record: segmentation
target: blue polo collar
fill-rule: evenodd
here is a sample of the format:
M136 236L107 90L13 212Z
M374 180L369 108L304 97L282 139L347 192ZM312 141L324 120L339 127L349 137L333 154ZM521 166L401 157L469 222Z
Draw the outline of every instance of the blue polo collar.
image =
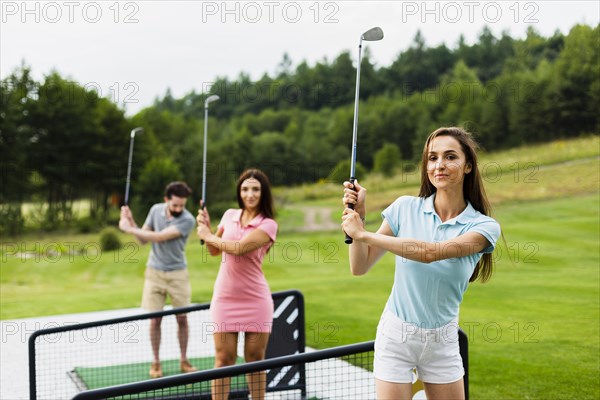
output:
M477 211L472 207L471 203L467 201L467 207L457 216L447 221L443 222L443 224L451 225L455 225L457 223L464 225L473 220L477 215ZM434 207L434 202L436 193L433 194L424 200L423 212L431 214L432 213L441 221L440 217L437 214Z

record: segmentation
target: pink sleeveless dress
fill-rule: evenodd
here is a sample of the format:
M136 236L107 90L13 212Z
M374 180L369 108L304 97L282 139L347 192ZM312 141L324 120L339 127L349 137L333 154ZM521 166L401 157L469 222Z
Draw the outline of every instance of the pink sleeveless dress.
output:
M216 332L271 332L273 312L273 304L270 289L262 270L262 262L269 248L275 241L278 227L276 222L272 219L259 215L250 222L247 227L242 227L240 219L242 213L242 209L229 209L224 214L218 227L223 229L223 240L239 242L245 236L256 229L262 230L271 238L271 242L260 248L240 256L222 253L222 260L214 288L210 309L212 321L215 325Z

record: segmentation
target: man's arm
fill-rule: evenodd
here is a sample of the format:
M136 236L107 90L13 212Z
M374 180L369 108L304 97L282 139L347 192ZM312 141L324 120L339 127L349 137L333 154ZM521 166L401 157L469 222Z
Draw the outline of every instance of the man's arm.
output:
M122 206L121 209L119 224L119 229L126 233L134 233L130 231L133 229L139 229L134 219L131 211L128 206ZM148 241L139 236L134 234L134 235L140 244L143 245ZM144 230L151 231L152 229L145 225L141 229Z
M134 235L142 245L148 242L162 242L174 239L182 236L179 230L172 226L164 229L156 233L149 225L144 224L141 229L137 227L131 212L127 206L123 206L121 210L121 217L119 223L119 228L124 232Z
M141 229L136 227L130 226L125 229L121 228L124 232L132 234L136 237L141 244L146 244L144 243L151 242L156 243L168 241L182 236L178 229L172 226L164 229L158 232L153 231L145 224Z

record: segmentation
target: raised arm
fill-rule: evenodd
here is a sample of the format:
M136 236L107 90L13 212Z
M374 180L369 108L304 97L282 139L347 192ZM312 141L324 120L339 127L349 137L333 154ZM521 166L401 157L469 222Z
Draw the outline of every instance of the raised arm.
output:
M415 261L425 263L429 263L445 259L463 257L472 254L480 252L490 245L487 239L481 234L477 232L469 232L452 239L440 242L428 242L407 238L400 238L387 234L392 231L388 226L384 229L385 222L377 233L368 232L356 222L361 220L352 209L346 209L343 218L344 221L342 225L345 231L352 236L355 242L359 242L364 246L375 247L389 251L399 256ZM389 228L389 232L384 230Z
M217 249L219 251L234 255L242 255L262 247L272 241L271 240L267 233L260 229L257 229L245 236L239 241L230 241L222 239L218 234L223 232L218 232L217 235L211 233L210 230L206 224L198 224L198 237L203 240L210 247Z
M353 275L362 275L367 273L385 253L386 249L375 245L371 245L365 242L354 240L352 244L349 247L350 268ZM387 222L384 220L377 232L377 234L387 236L393 236L393 233ZM362 221L354 221L358 224L362 224Z
M157 232L153 231L150 227L144 224L142 228L138 228L133 218L131 211L128 206L123 206L121 209L121 214L119 224L119 228L124 232L134 235L141 244L145 244L148 242L162 242L174 239L180 237L181 233L174 227L169 227Z
M201 240L204 240L200 236L200 232L208 230L209 233L212 232L210 218L208 211L203 205L201 200L199 210L196 218L198 235ZM209 243L205 242L210 255L215 256L221 254L221 250L217 247L214 246ZM222 227L217 230L216 236L220 238L224 232ZM207 228L203 228L204 225Z
M163 242L175 239L181 236L181 232L176 228L172 226L164 229L160 231L156 232L152 230L145 224L141 229L136 227L131 227L123 231L132 234L143 244L147 242Z
M366 200L367 190L356 181L352 184L349 182L344 182L344 195L342 201L344 205L350 204L354 204L354 211L348 209L344 210L343 224L342 224L344 231L354 238L350 231L357 229L364 229L364 225L366 210ZM350 268L353 275L362 275L367 273L381 257L385 254L386 250L376 246L371 246L366 243L354 241L349 247ZM385 220L376 233L383 235L388 235L393 236L393 232ZM346 210L350 210L352 216L346 216L350 214Z

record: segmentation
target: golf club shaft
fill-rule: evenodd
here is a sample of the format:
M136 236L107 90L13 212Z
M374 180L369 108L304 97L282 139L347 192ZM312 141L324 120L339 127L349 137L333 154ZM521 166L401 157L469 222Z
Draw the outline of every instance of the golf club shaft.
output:
M209 103L220 99L218 95L213 95L208 97L205 101L205 105L204 126L204 132L203 155L203 165L202 188L202 209L204 210L206 207L206 180L207 158L207 143L208 113L208 109ZM204 240L200 240L201 245L204 245Z
M132 165L132 160L134 143L134 139L135 135L133 133L131 134L130 143L129 153L128 164L126 182L125 194L124 205L128 205L129 199L130 182Z
M361 59L362 53L362 36L359 45L356 83L355 94L354 116L353 129L352 153L351 160L350 183L353 184L356 178L356 174L357 140L357 130L358 122L359 102L360 78ZM351 244L354 240L347 234L345 234L345 244ZM348 204L348 208L354 209L354 204Z
M357 132L358 124L359 102L360 80L361 61L362 51L362 38L359 46L357 72L356 80L355 97L353 128L352 153L350 177L355 178L356 171L355 170L356 166L357 148Z
M202 185L202 209L206 209L206 179L207 157L207 138L208 116L208 104L205 104L204 127L204 131L203 154L203 162ZM204 240L200 240L201 245L204 245Z
M207 138L208 116L208 108L206 105L205 109L204 122L204 131L203 154L203 162L202 185L202 199L203 207L206 207L206 179L207 157Z

